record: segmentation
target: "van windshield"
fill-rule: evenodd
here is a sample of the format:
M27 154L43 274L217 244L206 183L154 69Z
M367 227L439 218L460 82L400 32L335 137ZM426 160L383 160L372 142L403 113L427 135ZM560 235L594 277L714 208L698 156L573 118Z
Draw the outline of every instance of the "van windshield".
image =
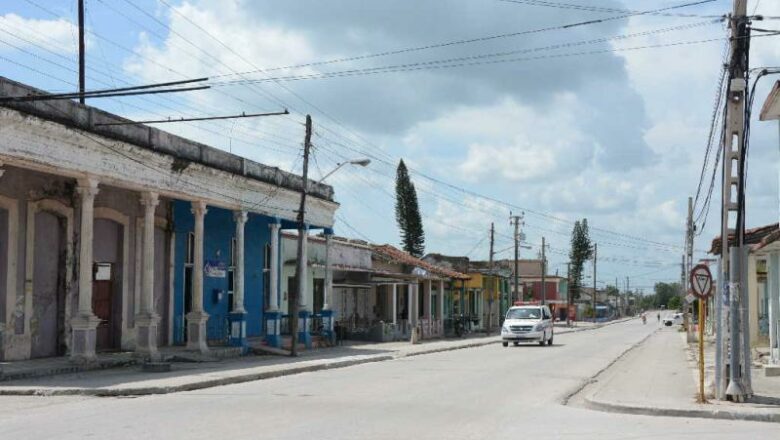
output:
M516 309L510 309L507 313L506 319L539 319L541 316L541 309L537 308L520 308Z

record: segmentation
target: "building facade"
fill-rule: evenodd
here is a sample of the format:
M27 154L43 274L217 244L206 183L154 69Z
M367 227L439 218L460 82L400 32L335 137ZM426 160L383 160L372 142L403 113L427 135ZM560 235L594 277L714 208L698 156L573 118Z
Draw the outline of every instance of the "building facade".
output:
M279 325L280 232L297 227L295 219L302 178L147 126L130 122L98 109L63 100L4 103L0 110L0 267L0 359L13 360L68 355L75 361L93 361L99 351L131 350L148 359L158 358L160 346L176 344L205 353L214 345L245 346L247 336L262 336L272 344L278 343ZM306 227L330 233L336 208L331 187L310 183ZM0 96L25 96L44 93L0 77Z

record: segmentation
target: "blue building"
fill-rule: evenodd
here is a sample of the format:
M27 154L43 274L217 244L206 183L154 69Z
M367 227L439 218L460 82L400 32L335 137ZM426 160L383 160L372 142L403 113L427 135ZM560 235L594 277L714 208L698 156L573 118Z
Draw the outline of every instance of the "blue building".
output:
M270 345L279 345L282 314L280 296L281 268L280 236L283 230L297 230L296 218L303 182L301 177L87 106L63 99L55 105L39 105L35 102L8 102L0 106L0 124L7 128L0 137L0 356L3 361L66 355L77 361L93 362L101 351L129 350L147 359L160 358L159 347L179 344L204 353L213 345L246 346L246 337L263 337ZM311 182L307 183L306 234L324 231L329 238L337 205L330 186ZM44 95L43 91L0 77L0 96ZM298 316L303 342L309 341L311 303ZM306 282L299 291L302 298L310 296ZM329 275L324 290L329 296L332 283ZM321 314L324 323L329 311Z

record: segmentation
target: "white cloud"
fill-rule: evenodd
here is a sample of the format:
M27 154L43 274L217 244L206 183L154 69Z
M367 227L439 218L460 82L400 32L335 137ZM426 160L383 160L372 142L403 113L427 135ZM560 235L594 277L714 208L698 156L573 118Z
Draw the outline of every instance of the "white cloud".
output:
M27 49L37 47L41 47L59 53L77 53L76 41L77 35L77 28L70 22L62 18L54 20L48 20L25 18L13 13L0 16L0 28L8 31L12 34L9 39L2 38L15 46ZM11 48L3 44L0 44L0 51Z

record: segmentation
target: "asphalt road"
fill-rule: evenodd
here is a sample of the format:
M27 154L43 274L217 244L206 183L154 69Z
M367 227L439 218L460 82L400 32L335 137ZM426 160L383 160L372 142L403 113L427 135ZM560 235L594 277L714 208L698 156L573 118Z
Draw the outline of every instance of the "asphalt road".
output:
M600 329L556 336L552 348L533 345L503 348L499 344L300 375L184 393L133 398L43 397L0 397L0 439L71 439L94 438L127 439L397 439L489 439L520 438L635 439L640 438L687 439L777 438L778 426L767 423L652 417L606 413L561 405L561 401L632 345L640 341L657 327L653 319L643 326L638 319Z

